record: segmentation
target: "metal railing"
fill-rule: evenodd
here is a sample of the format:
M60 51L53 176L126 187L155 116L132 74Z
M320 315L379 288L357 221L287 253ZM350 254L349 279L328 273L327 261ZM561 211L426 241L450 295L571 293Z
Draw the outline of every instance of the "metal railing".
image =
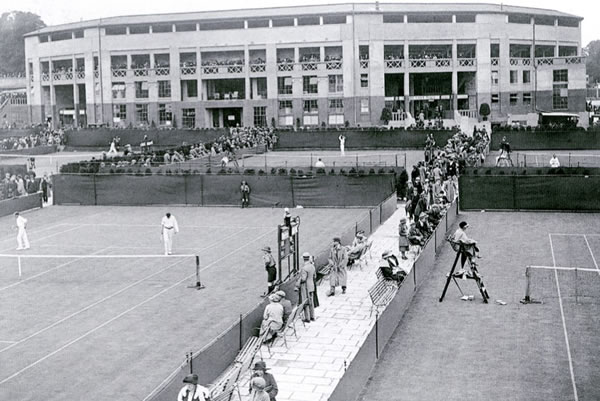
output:
M476 66L477 62L476 58L460 58L459 60L458 58L458 63L459 67L472 67Z
M368 69L369 67L369 60L360 60L359 63L361 69Z
M197 71L197 70L196 66L181 66L180 69L180 74L183 75L195 75Z
M265 72L266 70L266 64L251 64L250 67L250 72L253 73Z
M392 69L398 68L402 68L404 65L404 59L387 59L389 60L385 60L385 68Z
M314 71L318 69L318 62L314 61L311 61L307 62L300 62L302 71Z
M332 61L327 61L326 64L326 69L329 70L338 70L342 68L342 61L340 60L334 60Z
M279 63L277 64L278 68L278 71L293 71L294 67L294 63L290 62L282 62L284 63Z

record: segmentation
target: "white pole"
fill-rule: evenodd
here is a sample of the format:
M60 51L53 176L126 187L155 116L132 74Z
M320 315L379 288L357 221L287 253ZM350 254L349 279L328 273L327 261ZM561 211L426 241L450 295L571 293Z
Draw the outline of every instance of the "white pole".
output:
M18 256L18 267L19 277L23 276L22 275L21 258L22 257Z

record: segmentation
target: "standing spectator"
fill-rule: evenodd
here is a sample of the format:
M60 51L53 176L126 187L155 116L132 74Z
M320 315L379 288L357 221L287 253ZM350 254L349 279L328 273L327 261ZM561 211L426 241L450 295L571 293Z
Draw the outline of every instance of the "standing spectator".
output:
M417 165L413 165L413 168L411 172L411 180L414 186L416 183L416 179L419 178L420 178L420 173L419 169Z
M112 141L111 141L109 150L107 154L110 155L114 155L118 154L116 146L116 140L114 137Z
M252 369L253 371L252 378L262 378L265 383L264 391L268 392L269 401L276 401L276 397L278 393L278 387L275 379L273 375L267 372L269 369L264 361L256 361Z
M266 246L262 248L263 253L263 260L265 268L267 272L267 276L268 288L266 292L261 296L264 297L271 293L274 289L277 276L276 263L274 258L271 253L271 248L268 246Z
M409 249L409 248L407 220L404 216L400 221L399 226L399 250L402 256L400 257L404 260L407 260L406 253Z
M250 392L252 395L252 401L270 401L270 398L268 394L265 390L266 384L265 380L261 377L254 377L250 382Z
M164 245L165 255L172 255L172 247L174 234L178 233L179 229L177 221L174 216L171 215L168 211L161 221L161 235Z
M300 274L295 288L299 291L299 299L298 303L301 304L306 301L304 308L304 322L315 321L314 303L314 299L316 276L316 270L314 265L311 260L311 256L307 251L302 255L304 263L300 270Z
M198 376L195 374L190 374L184 378L183 382L185 384L180 391L177 398L177 401L205 401L210 399L210 394L209 390L205 387L198 384Z
M326 167L324 163L320 157L317 162L315 164L315 168L324 168Z
M17 196L22 196L26 195L25 183L21 175L18 175L16 181L16 188Z
M15 250L26 250L30 248L30 244L28 238L26 230L27 222L28 220L20 215L17 211L15 214L16 219L17 237L17 242L18 246Z
M442 191L445 192L448 202L452 203L454 200L456 196L454 185L450 178L447 178L444 182L442 186Z
M338 139L339 139L339 143L341 155L343 158L345 155L345 143L346 139L345 135L341 134Z
M330 292L326 295L330 296L334 296L337 285L342 287L342 294L346 294L347 276L346 272L347 260L348 260L346 248L342 247L340 238L337 237L333 239L333 245L329 255L329 265L331 266L330 277Z
M556 168L560 167L560 162L556 155L557 154L553 154L553 155L549 162L551 168Z
M247 207L249 206L250 194L251 190L249 186L245 180L244 179L241 183L240 189L241 193L241 202L242 202L241 206L242 208Z
M46 173L40 181L40 189L38 190L42 192L42 199L44 203L48 203L48 197L49 191L51 187L50 181Z

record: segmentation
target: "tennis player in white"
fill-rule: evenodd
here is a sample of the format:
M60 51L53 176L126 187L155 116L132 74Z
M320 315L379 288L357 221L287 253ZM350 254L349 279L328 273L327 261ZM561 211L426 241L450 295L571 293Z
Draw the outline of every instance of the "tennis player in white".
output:
M25 250L30 248L30 244L28 238L26 230L27 222L28 220L20 215L17 211L15 214L16 219L17 237L17 241L18 245L17 250Z
M179 232L179 229L177 221L174 216L173 216L168 211L161 221L161 235L164 243L165 255L172 255L172 248L173 238L174 234Z

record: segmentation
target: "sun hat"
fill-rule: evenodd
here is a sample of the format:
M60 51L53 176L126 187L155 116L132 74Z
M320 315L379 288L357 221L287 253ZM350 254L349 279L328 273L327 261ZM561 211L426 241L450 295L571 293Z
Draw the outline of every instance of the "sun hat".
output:
M275 294L277 294L279 297L284 298L286 297L286 293L282 290L278 290L280 291L276 291Z
M303 258L305 259L309 259L311 256L309 252L304 252L302 255Z
M260 250L271 253L271 249L270 246L266 246L264 247Z
M390 256L391 256L391 251L387 250L382 253L382 258L384 258L384 259Z
M269 369L268 367L267 369L266 363L263 361L262 360L255 362L255 363L252 369L253 370L262 370L264 371Z
M274 293L270 295L269 296L269 300L272 302L278 302L282 299L281 298L278 294Z
M196 374L193 374L186 376L183 380L184 383L197 384L198 384L198 375Z

